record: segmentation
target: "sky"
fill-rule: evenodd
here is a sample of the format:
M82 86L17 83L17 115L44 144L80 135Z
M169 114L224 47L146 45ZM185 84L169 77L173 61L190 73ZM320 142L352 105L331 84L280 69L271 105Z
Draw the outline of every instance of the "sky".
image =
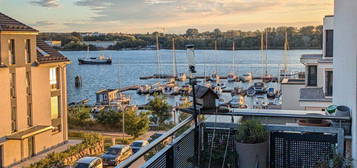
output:
M0 0L0 12L12 17L43 32L71 32L75 31L84 32L111 32L134 33L144 33L157 31L167 33L183 33L189 28L197 28L200 32L212 30L218 28L223 31L232 30L241 30L248 31L261 30L266 27L289 26L299 27L309 25L321 25L324 15L333 15L333 0Z

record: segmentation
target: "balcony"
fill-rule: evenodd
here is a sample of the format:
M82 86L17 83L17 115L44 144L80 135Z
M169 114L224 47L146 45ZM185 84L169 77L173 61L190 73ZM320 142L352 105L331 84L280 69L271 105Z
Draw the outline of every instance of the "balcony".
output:
M125 161L115 167L117 168L136 167L152 168L163 167L223 167L238 167L239 163L235 147L235 134L241 121L249 119L256 119L261 121L266 127L269 132L268 145L269 149L267 153L268 158L266 167L302 167L311 168L324 158L329 157L333 154L345 154L345 141L350 140L350 127L351 117L345 117L328 116L321 112L318 116L315 111L272 110L239 109L227 112L219 111L214 114L202 112L206 119L199 121L196 128L194 124L194 118L191 116L173 128ZM328 127L314 126L301 126L295 123L300 119L309 120L327 120L332 122L332 126ZM192 113L194 109L181 109L182 111ZM171 143L167 144L161 143L170 138ZM195 139L195 130L198 133ZM194 145L198 141L198 147ZM253 168L257 165L251 165Z

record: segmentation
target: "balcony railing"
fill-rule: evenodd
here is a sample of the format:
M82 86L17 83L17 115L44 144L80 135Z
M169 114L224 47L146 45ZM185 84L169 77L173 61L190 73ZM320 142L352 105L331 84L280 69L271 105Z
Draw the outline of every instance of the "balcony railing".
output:
M269 158L267 167L277 168L290 167L298 167L313 168L322 159L330 156L335 153L345 154L345 140L349 138L349 133L346 134L350 128L350 117L341 117L322 115L315 115L316 112L271 110L235 110L231 112L211 114L203 121L199 123L199 146L195 148L194 144L195 140L194 135L195 127L191 125L193 118L191 117L170 130L143 149L129 158L115 168L139 167L149 168L182 167L221 167L225 165L224 167L235 167L239 165L238 158L239 157L235 151L235 135L239 122L235 121L237 116L243 117L243 120L252 118L261 120L269 131L269 150L268 154ZM291 123L298 119L316 119L329 120L335 124L331 127L303 126ZM185 131L171 141L171 143L167 144L151 157L143 157L155 149L167 139L177 133L185 127ZM195 150L198 150L198 157L194 156ZM186 112L192 112L192 109L185 109Z

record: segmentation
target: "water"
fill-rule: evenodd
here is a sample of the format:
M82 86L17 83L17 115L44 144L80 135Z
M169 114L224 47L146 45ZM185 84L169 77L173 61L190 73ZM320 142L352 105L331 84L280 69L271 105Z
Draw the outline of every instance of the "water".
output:
M113 65L78 65L77 58L82 57L86 55L86 51L63 51L62 53L69 58L72 62L68 67L67 72L68 102L76 102L88 98L91 104L95 102L95 92L102 89L123 87L133 85L152 84L158 81L157 79L145 80L140 80L139 77L144 76L150 76L158 72L156 51L148 50L135 50L131 51L90 51L89 56L98 56L103 53L106 56L112 57ZM265 65L261 65L261 56L259 50L241 50L233 52L226 50L217 51L209 50L196 50L196 65L197 75L203 75L205 69L207 75L212 73L217 69L219 75L226 76L228 73L233 71L232 65L233 55L235 55L236 61L236 73L241 74L252 71L253 75L261 75L264 70ZM280 70L283 66L283 50L268 50L268 73L277 76ZM300 62L300 58L302 54L319 54L322 50L291 50L289 53L289 71L304 71L304 67ZM172 50L160 50L161 73L169 74L173 74L172 55ZM186 50L176 50L178 72L187 72L188 67L187 65ZM134 104L142 104L146 103L149 97L137 95L135 91L128 91L127 94L131 96ZM82 77L83 88L76 89L74 83L74 77L78 75ZM175 104L175 98L171 97L167 100L172 104Z

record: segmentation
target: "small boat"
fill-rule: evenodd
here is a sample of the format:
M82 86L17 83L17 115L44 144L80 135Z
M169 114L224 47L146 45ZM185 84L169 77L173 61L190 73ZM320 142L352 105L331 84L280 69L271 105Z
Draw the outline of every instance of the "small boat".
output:
M252 87L248 89L246 93L248 97L249 96L251 97L254 96L256 94L256 90L255 92L254 87L253 89Z
M275 98L276 94L276 92L274 88L268 88L267 91L267 97L270 98Z
M266 88L264 83L262 82L256 82L255 84L254 82L253 88L256 92L257 93L265 93L266 92Z
M219 98L218 101L218 106L225 106L226 104L225 100L223 98Z
M218 95L221 95L222 93L222 88L219 86L215 86L217 87L214 87L213 91Z
M162 94L162 86L158 83L156 84L154 84L151 88L149 92L150 95L152 95L156 93L160 94L161 92Z
M179 73L178 78L179 81L186 81L187 77L185 73Z
M213 73L210 78L210 81L215 82L219 82L220 81L220 77L215 73Z
M180 94L184 95L188 95L191 91L192 89L190 85L183 85L183 87L182 85L180 89L179 87L179 90Z
M230 82L235 82L237 78L237 76L232 73L229 73L227 77L227 81Z
M230 107L233 108L239 108L245 105L244 97L242 96L233 96L231 101L229 103Z
M234 87L231 93L231 96L235 96L239 95L243 92L243 88L239 87L235 87L235 89Z
M98 57L96 57L82 58L78 58L79 65L86 64L112 64L112 59L110 57L106 57L102 55Z
M271 82L273 79L272 75L267 75L269 74L265 75L262 77L262 81L266 83Z
M246 73L239 77L239 79L243 82L249 82L253 80L252 74L250 73Z
M143 85L139 87L137 91L137 94L141 95L142 94L148 94L151 88L149 85Z
M166 95L178 95L180 91L180 88L174 85L166 85L168 86L164 86L162 89L162 93Z

